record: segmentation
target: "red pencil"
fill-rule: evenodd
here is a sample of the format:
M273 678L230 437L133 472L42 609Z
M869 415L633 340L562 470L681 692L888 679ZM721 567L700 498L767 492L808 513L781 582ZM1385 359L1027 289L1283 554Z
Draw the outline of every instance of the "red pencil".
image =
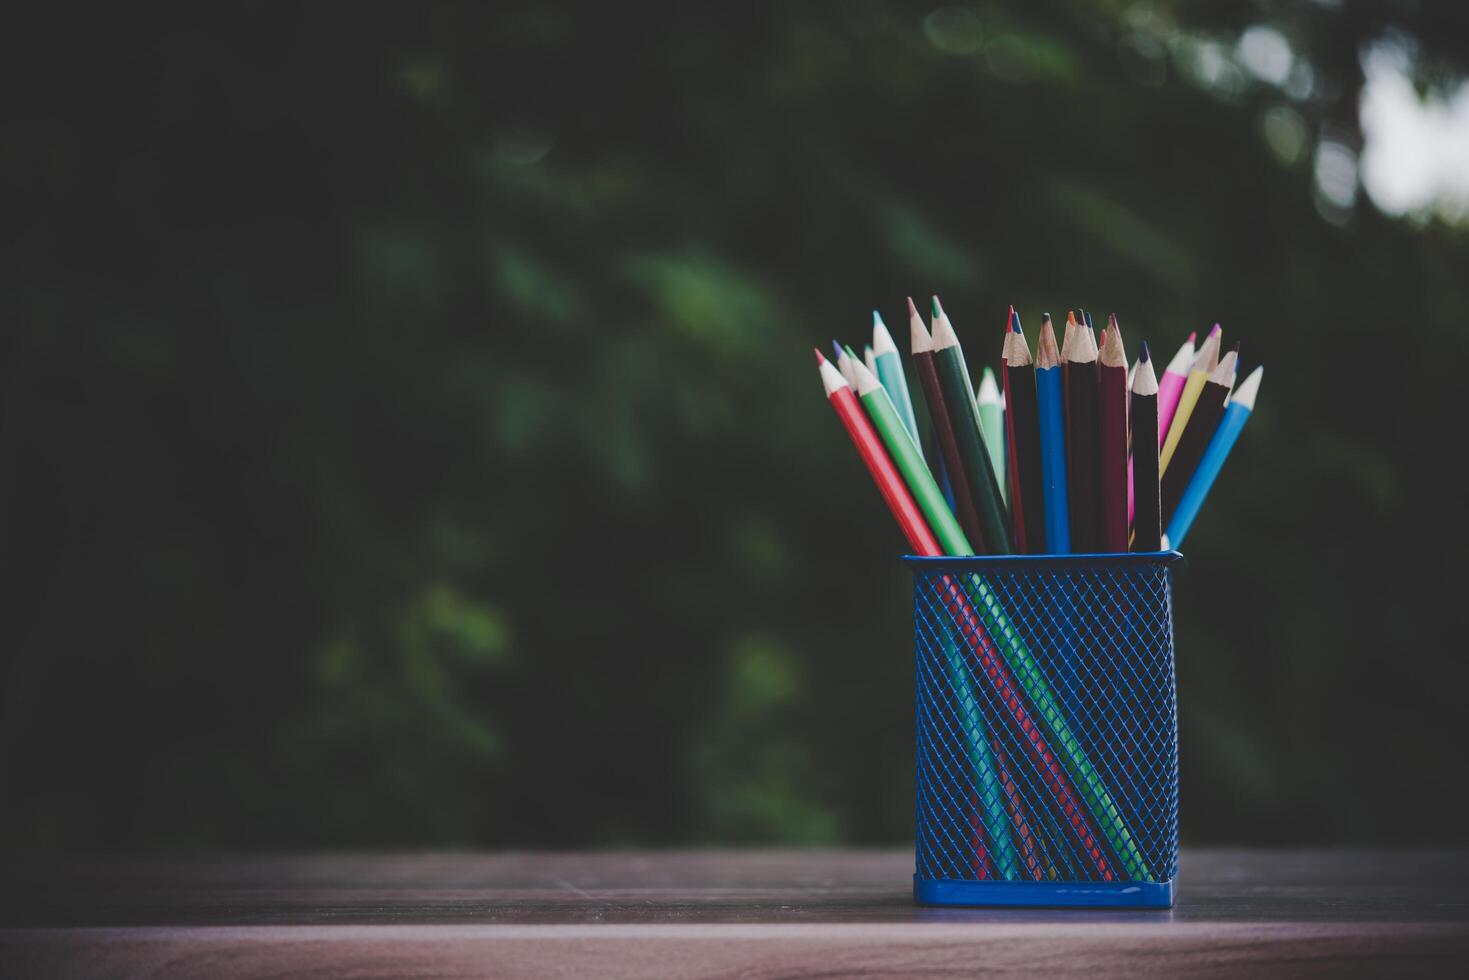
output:
M815 350L824 387L829 401L847 432L914 553L929 556L942 555L941 549L900 473L892 462L853 390L840 373L819 351Z
M1104 332L1104 341L1099 356L1098 418L1099 434L1100 546L1106 553L1128 552L1127 470L1127 363L1117 318L1112 315Z

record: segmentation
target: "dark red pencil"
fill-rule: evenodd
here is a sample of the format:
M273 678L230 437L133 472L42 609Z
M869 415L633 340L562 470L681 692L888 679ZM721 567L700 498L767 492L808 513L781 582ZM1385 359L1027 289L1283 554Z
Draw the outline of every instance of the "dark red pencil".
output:
M1102 549L1113 554L1128 551L1127 473L1127 363L1117 318L1112 315L1104 332L1104 340L1099 356L1098 405L1098 439L1100 495L1099 520L1099 542Z
M918 376L931 419L935 439L948 474L953 494L956 516L965 535L976 547L984 541L983 530L971 489L959 452L950 414L947 410L933 360L933 341L910 297L908 303L910 318L910 351L915 372Z
M1031 356L1017 312L1011 307L1002 360L1002 376L1006 403L1005 420L1010 501L1017 553L1043 553L1046 549L1043 481L1041 473L1039 411L1036 379Z

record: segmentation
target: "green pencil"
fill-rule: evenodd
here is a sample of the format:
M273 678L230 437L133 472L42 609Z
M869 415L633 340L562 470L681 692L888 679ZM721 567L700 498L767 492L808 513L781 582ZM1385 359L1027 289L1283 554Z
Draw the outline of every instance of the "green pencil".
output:
M951 555L973 555L973 550L906 429L883 384L862 364L854 362L855 390L875 428L945 552ZM1018 876L1019 862L1010 833L1008 813L1005 808L1003 791L995 774L995 765L969 675L957 646L946 635L945 644L951 683L959 703L970 763L974 767L992 859L1003 877L1012 880Z
M967 575L966 592L990 635L1045 726L1047 738L1131 880L1150 880L1146 865L1121 813L1059 708L1059 704L1040 668L1003 609L998 597L979 575ZM855 361L856 391L879 436L887 448L946 555L967 556L975 554L946 501L911 440L879 380L859 361Z
M1012 551L1004 506L989 450L980 425L974 394L957 336L935 295L933 299L933 322L934 364L971 490L982 527L986 552L994 554L1008 554Z
M1004 426L1000 401L1000 394L994 373L989 366L984 366L976 398L976 410L1002 499L1007 500L1007 487L1004 435Z
M878 311L873 309L873 341L871 349L873 353L873 369L890 398L900 418L921 450L921 446L915 414L901 358L895 344Z
M854 359L852 370L856 382L854 389L879 435L913 495L945 553L960 556L974 554L971 546L881 382L864 364Z

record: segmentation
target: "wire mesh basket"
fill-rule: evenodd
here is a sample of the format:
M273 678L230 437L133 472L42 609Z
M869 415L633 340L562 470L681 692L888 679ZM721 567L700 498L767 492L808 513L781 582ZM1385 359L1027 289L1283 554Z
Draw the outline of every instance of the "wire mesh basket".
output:
M905 559L914 574L916 682L916 900L922 904L1171 907L1177 868L1178 761L1171 579L1177 552L1139 554Z

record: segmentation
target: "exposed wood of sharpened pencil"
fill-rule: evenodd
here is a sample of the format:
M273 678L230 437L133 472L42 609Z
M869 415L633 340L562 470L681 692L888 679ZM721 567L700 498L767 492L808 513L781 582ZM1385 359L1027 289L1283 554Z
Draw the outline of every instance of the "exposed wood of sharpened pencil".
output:
M1119 553L1128 551L1127 482L1127 367L1125 351L1116 317L1111 315L1104 335L1104 344L1099 354L1098 408L1099 498L1099 543L1106 552Z
M1098 388L1096 366L1098 352L1094 346L1092 331L1079 325L1072 346L1069 371L1067 375L1068 447L1067 469L1069 480L1068 497L1072 551L1078 553L1095 553L1101 548L1099 515Z
M1159 379L1159 431L1157 440L1160 450L1166 438L1169 426L1187 378L1195 353L1196 332L1191 332L1168 364Z
M934 296L933 351L934 363L975 504L983 528L985 551L991 554L1007 554L1011 552L1008 523L988 451L983 438L966 366L957 335L939 303Z
M893 464L853 390L840 373L818 350L816 354L826 395L913 552L920 555L937 556L943 553L939 544L901 475Z
M1024 553L1044 553L1046 549L1044 484L1041 467L1037 387L1031 357L1018 314L1011 310L1011 329L1007 332L1002 357L1002 370L1007 410L1005 414L1010 495L1017 551Z
M878 311L872 310L873 342L871 346L872 356L869 362L870 369L878 376L915 443L922 450L922 445L906 377L898 350Z
M1220 328L1216 325L1197 352L1181 393L1170 424L1168 434L1160 450L1160 469L1166 475L1172 457L1208 376L1215 370L1218 364L1221 336Z
M1135 510L1132 550L1142 552L1161 550L1161 514L1158 447L1156 438L1159 388L1148 345L1143 342L1133 383L1130 414L1133 448L1132 460Z
M927 404L935 439L949 479L957 517L967 537L976 545L984 541L983 530L959 451L952 424L933 361L932 339L910 298L908 302L910 314L910 354Z
M927 556L964 553L955 549L961 544L957 539L942 545L930 527L908 483L885 449L883 440L869 413L870 406L862 405L853 389L833 366L817 350L816 354L827 397L859 453L915 554ZM976 713L963 719L962 727L973 759L988 759L989 746L979 717ZM994 870L988 858L990 849L985 832L980 832L976 854L981 859L975 869L981 878L994 877ZM956 695L970 704L974 701L969 674L961 669L951 679ZM1003 778L989 767L976 770L976 779L1003 782ZM895 413L892 418L895 425L902 425Z
M1152 880L1146 864L1122 816L1060 710L1047 681L983 579L975 576L962 585L946 574L937 583L944 609L953 616L960 636L978 661L979 675L986 678L1004 712L1003 717L1077 837L1095 875L1102 881L1118 880L1109 856L1093 831L1093 819L1122 863L1120 873L1135 881ZM915 502L854 393L835 370L821 370L827 394L891 506L904 500L916 512ZM918 554L939 555L941 544L919 513L915 525L924 532L909 538ZM970 554L961 536L943 544L952 554ZM1034 704L1039 717L1032 717L1027 704Z
M848 349L833 338L832 345L836 367L849 386L854 386L854 377L851 372L853 360Z
M876 376L861 364L856 364L853 369L857 379L856 393L893 462L897 466L936 537L949 555L973 554L972 548L926 464L913 442L889 396Z
M1218 424L1235 381L1238 355L1238 347L1225 355L1211 374L1202 389L1169 465L1162 473L1161 494L1163 524L1168 524Z
M1070 357L1072 346L1075 342L1076 333L1082 324L1077 320L1074 311L1068 310L1060 351L1060 362L1061 372L1065 430L1067 445L1070 445L1070 412L1069 408L1070 388Z
M1257 366L1232 394L1219 424L1167 527L1171 546L1177 548L1181 546L1231 451L1253 411L1263 372L1263 366Z
M991 463L1002 493L1002 498L1006 497L1008 462L1006 456L1007 451L1003 425L1004 413L1001 408L1001 392L991 368L986 365L982 370L980 383L976 392L976 409L981 428L991 459Z

